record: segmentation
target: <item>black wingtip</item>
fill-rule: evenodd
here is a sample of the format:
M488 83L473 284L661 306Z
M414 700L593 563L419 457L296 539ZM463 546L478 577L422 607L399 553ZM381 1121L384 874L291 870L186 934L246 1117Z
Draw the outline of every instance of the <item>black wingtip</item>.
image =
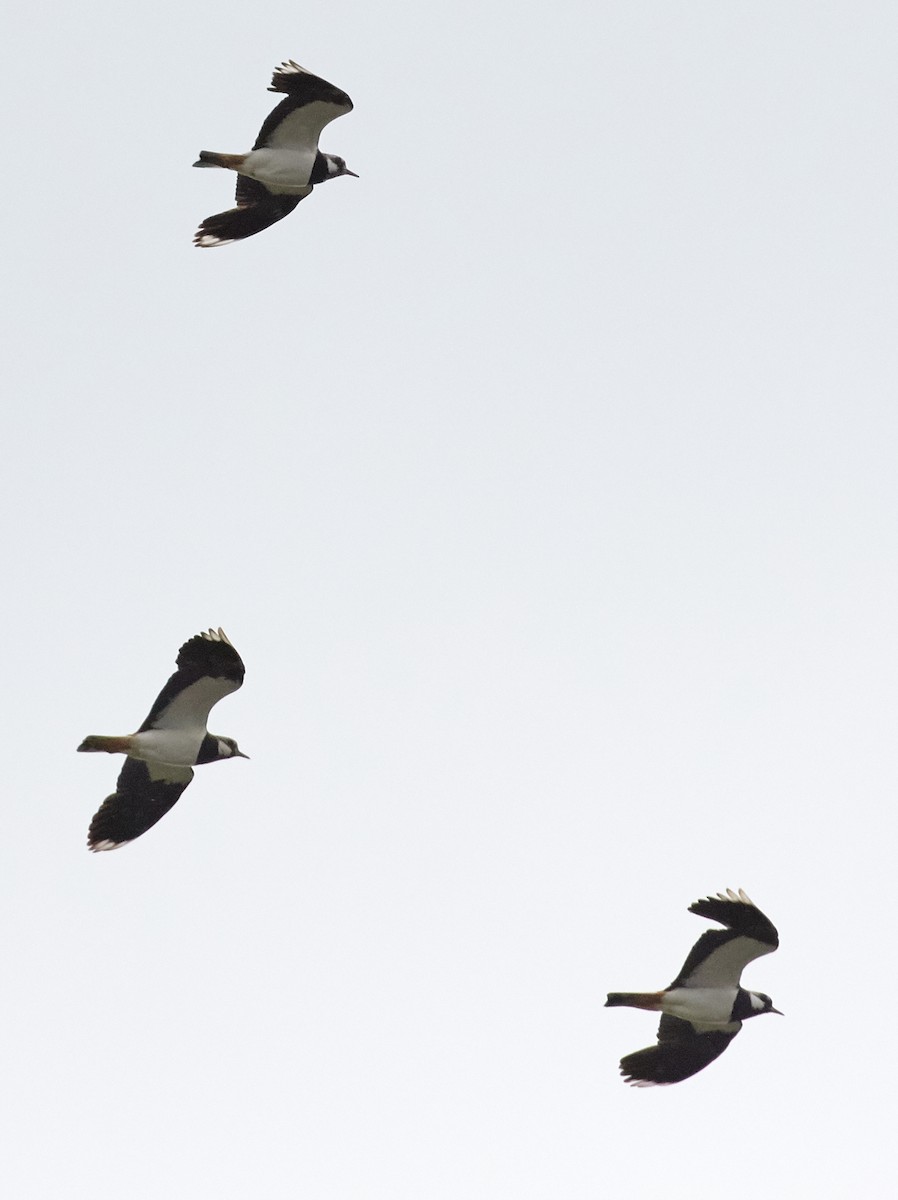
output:
M759 941L776 949L779 944L778 932L772 923L743 890L726 889L726 891L697 900L689 906L688 912L719 923L746 936L753 937Z

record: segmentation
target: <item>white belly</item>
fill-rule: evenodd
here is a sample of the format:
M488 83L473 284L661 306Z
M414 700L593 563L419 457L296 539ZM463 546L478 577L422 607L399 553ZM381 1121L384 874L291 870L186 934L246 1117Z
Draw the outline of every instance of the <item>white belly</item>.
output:
M239 172L265 184L272 191L279 194L307 194L309 187L308 181L316 159L317 150L291 150L264 148L249 152Z
M194 765L204 734L204 730L175 730L155 729L141 732L133 735L128 756L150 762L157 762L180 766Z
M677 988L665 993L661 1011L699 1025L710 1026L727 1027L731 1025L730 1017L737 993L737 988Z

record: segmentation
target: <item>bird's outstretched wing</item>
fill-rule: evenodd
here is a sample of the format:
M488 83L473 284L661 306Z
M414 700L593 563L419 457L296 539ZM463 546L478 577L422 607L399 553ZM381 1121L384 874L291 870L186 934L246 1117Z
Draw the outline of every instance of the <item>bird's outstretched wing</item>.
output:
M143 834L171 809L194 776L192 768L170 766L166 764L150 763L128 757L117 779L116 791L105 800L91 821L88 834L88 848L93 851L113 850Z
M688 911L723 924L727 929L708 931L699 938L686 960L679 974L669 987L738 987L743 969L751 960L777 950L778 934L771 922L753 903L745 892L728 889L726 893L696 901Z
M730 1032L719 1031L697 1032L690 1022L664 1013L659 1024L657 1044L625 1056L620 1063L620 1070L626 1082L639 1087L669 1084L679 1082L697 1073L723 1053L741 1026Z
M320 133L329 122L353 110L352 100L344 92L290 60L275 69L269 90L285 94L286 98L271 112L263 124L253 148L305 149L311 146L317 148Z
M202 222L194 237L194 244L201 248L211 248L247 238L269 227L293 212L300 201L314 189L310 184L305 194L273 194L261 182L238 174L236 194L237 207L209 217Z
M162 689L139 732L151 729L205 729L210 710L217 701L242 686L245 670L242 660L221 629L215 631L210 629L190 639L180 648L176 662L178 668Z

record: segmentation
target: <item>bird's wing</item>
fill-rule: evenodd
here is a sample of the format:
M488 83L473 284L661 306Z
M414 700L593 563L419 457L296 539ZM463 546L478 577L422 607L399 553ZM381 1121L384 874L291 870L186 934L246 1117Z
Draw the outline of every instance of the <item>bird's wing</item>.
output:
M287 194L274 192L261 182L249 177L238 174L235 192L235 199L238 208L271 205L280 208L279 215L273 219L278 220L292 212L298 203L313 191L313 185L308 183L303 190Z
M192 768L170 766L166 764L150 763L128 757L118 777L116 791L105 800L91 821L88 834L88 848L93 851L113 850L143 834L171 809L194 776Z
M246 176L238 175L236 193L237 207L209 217L203 221L194 237L195 245L202 248L211 248L244 239L267 228L291 213L300 201L314 189L309 185L305 194L273 194L261 183Z
M697 1073L720 1055L739 1031L740 1025L732 1032L713 1031L698 1033L689 1022L664 1013L660 1020L657 1044L625 1056L620 1063L620 1070L626 1082L639 1087L669 1084L679 1082Z
M215 703L241 686L244 676L244 664L222 630L210 630L188 640L180 649L176 662L178 668L162 689L140 730L159 729L205 729L209 713Z
M311 147L317 148L320 133L328 123L352 110L352 101L346 93L311 73L292 61L287 61L274 71L270 91L283 93L287 96L269 115L263 124L253 148L307 149Z
M751 961L778 948L778 934L771 922L752 902L744 891L735 892L729 889L725 893L699 900L690 906L689 911L725 925L727 929L708 931L699 938L686 960L679 974L669 987L738 987L743 969Z

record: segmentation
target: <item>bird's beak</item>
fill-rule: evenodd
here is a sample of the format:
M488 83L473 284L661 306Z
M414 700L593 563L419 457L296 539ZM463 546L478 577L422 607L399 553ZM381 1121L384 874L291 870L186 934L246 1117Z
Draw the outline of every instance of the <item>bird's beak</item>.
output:
M356 178L360 178L359 177L356 173L351 171L351 170L346 169L343 174L349 175Z
M233 756L238 756L249 760L249 756L242 752L243 751L236 750Z
M779 1010L773 1007L771 1007L770 1012L775 1013L778 1015L785 1015Z

